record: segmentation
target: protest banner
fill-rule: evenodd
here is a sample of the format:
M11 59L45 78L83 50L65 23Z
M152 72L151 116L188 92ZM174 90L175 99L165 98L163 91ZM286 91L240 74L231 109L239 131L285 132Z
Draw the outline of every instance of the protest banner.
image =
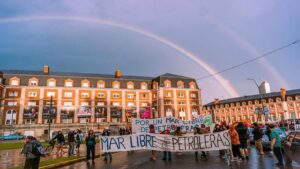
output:
M204 151L223 150L231 148L231 142L228 130L220 132L197 135L175 136L158 134L144 133L134 134L130 135L114 136L100 136L100 150L103 152L117 152L121 151L144 150L169 151L174 152Z
M153 124L155 128L155 132L158 133L163 132L161 131L167 130L174 131L179 126L183 132L193 132L193 128L197 126L198 127L200 127L202 123L203 124L207 127L211 126L213 124L211 115L207 115L209 116L201 116L192 120L193 121L183 121L178 119L174 117L168 116L168 117L152 119L142 119L132 118L132 132L135 133L148 133L149 131L149 124Z

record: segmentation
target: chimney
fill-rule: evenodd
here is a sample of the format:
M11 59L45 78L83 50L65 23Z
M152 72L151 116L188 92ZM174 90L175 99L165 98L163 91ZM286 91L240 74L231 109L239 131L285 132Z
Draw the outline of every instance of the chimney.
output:
M283 101L285 101L286 95L286 89L285 88L281 88L280 91L281 96Z
M215 98L214 101L215 106L217 104L219 104L219 98Z
M44 65L44 70L43 68L44 75L49 75L50 71L50 69L48 65Z
M115 73L115 78L120 78L121 76L121 71L119 70L118 69Z

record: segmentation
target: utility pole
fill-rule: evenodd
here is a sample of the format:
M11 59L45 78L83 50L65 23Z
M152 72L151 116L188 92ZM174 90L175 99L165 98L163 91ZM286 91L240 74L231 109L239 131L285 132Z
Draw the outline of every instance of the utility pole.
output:
M52 120L52 115L51 117L52 113L52 101L53 99L51 95L50 102L49 111L48 115L49 113L48 118L48 139L50 140L51 139L51 135L50 131Z
M256 87L257 86L260 98L261 105L262 107L258 113L259 117L263 118L262 119L262 121L265 125L265 115L264 106L262 100L262 94L260 92L259 86L255 79L249 78L246 79L252 81L255 83ZM264 115L263 117L261 116Z

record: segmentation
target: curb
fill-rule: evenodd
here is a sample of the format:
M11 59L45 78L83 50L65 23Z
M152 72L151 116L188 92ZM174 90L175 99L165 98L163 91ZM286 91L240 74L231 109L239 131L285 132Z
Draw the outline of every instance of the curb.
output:
M55 164L47 165L48 166L39 167L39 169L52 169L65 166L73 164L78 162L85 161L86 158L85 157L82 157L72 160L59 163ZM96 155L95 158L99 158L100 156L101 155Z

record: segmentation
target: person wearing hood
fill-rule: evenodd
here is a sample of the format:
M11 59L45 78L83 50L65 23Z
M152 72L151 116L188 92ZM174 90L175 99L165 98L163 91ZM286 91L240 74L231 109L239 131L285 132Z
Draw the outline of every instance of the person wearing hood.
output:
M241 156L239 148L240 148L240 142L238 133L235 128L235 125L231 125L230 127L229 134L231 139L232 145L233 158L232 161L236 161L239 160L238 157L241 158L243 157Z
M249 158L248 151L247 141L247 137L248 129L244 126L243 122L239 122L236 128L237 132L238 132L240 144L240 148L243 154L243 158L242 156L243 160L245 157L248 161Z
M25 162L24 169L38 169L39 167L40 160L40 156L35 154L34 153L34 146L41 146L41 143L36 140L33 136L27 136L25 140L26 142L26 143L23 148L21 153L25 155L26 158Z

